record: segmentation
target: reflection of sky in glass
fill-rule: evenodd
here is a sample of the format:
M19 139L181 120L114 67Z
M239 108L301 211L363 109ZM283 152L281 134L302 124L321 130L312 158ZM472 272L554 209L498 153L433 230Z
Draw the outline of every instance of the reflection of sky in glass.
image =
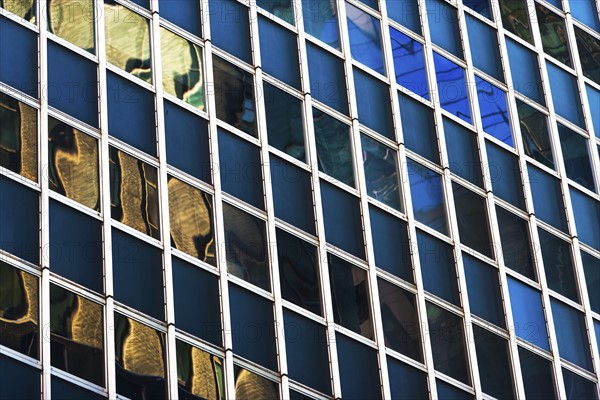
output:
M441 181L441 176L433 171L411 160L407 160L408 171L415 218L428 226L437 230L442 233L447 234L447 229L443 195Z
M306 32L335 48L339 50L339 32L336 11L330 0L302 0L302 6L304 26Z
M469 123L472 123L471 116L470 107L467 94L464 70L456 64L434 52L433 54L441 106L446 110Z
M424 63L423 52L423 45L400 32L390 27L391 40L396 78L397 83L427 99L429 99L427 79Z
M417 34L421 34L421 26L418 7L418 3L413 0L386 0L388 17L397 22L410 29Z
M379 20L365 13L361 10L347 3L346 7L351 53L353 58L380 73L385 73L381 48L380 27Z
M506 97L505 93L496 87L476 76L476 85L482 122L484 131L505 143L513 146L513 143L506 101Z

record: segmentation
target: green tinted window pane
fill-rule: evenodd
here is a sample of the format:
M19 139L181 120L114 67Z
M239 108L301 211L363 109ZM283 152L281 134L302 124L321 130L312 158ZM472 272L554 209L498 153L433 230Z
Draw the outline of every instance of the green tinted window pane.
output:
M545 53L553 57L568 66L571 66L567 36L564 19L553 12L537 3L535 3L536 12L543 46Z
M363 159L368 194L372 197L380 201L389 206L401 211L399 180L397 162L397 153L381 143L363 134L361 140Z
M94 36L95 8L93 2L84 2L77 0L64 0L60 1L52 1L45 6L45 15L47 18L48 31L92 53L95 53L95 40Z
M582 66L583 74L598 84L600 84L600 40L594 37L577 26L574 26L575 35L580 58ZM595 112L596 116L600 113Z
M524 150L527 155L533 158L537 161L553 169L554 169L554 161L547 120L547 116L541 112L525 103L517 99L517 108L522 139Z
M559 135L563 157L565 164L566 173L567 177L587 188L594 191L594 181L590 157L588 150L588 139L569 129L559 123L558 126Z
M529 13L526 4L526 0L500 0L499 5L504 28L528 42L532 43L532 35L528 17Z
M316 140L318 169L323 172L348 185L354 187L355 183L353 157L350 128L349 126L333 117L313 107L313 120Z

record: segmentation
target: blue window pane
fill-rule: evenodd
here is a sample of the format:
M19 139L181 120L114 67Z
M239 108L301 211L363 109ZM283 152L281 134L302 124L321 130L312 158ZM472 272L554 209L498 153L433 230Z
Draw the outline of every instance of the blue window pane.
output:
M469 301L471 308L471 312L503 328L505 327L504 313L503 310L497 269L473 257L463 253L463 261L466 277Z
M444 234L448 234L448 229L446 219L446 214L442 184L442 177L437 173L409 159L407 159L407 165L414 213L416 220Z
M550 62L546 62L550 86L555 108L557 114L565 118L571 122L583 128L585 127L584 122L581 103L578 89L575 77L571 75L561 68L556 66Z
M108 71L107 75L108 97L108 124L109 134L151 155L156 157L156 134L154 94L133 82Z
M513 40L506 38L507 49L513 83L515 90L535 101L543 105L545 104L544 95L542 88L538 62L536 54L530 50Z
M536 160L554 170L554 160L548 127L547 116L541 112L527 104L517 99L517 108L523 145L525 153Z
M264 198L263 194L261 165L259 148L240 138L222 129L218 129L218 136L220 163L219 168L223 190L241 199L258 208L264 208Z
M423 49L423 45L407 36L396 29L390 28L392 48L396 78L396 82L415 93L429 100L429 89L425 67Z
M340 368L340 376L342 391L342 395L344 399L357 400L381 398L379 370L376 350L347 337L343 334L337 333L335 337Z
M484 72L500 81L504 81L502 68L498 45L497 32L492 27L465 13L473 60L474 66ZM474 0L475 3L479 2L485 4L489 7L488 0Z
M600 321L594 320L593 322L596 339L598 347L600 348Z
M496 206L496 214L499 227L504 264L513 270L533 280L536 280L532 249L527 222L527 221L508 211L501 207Z
M484 392L490 394L499 399L510 399L515 398L511 373L511 363L508 352L508 344L507 340L487 330L476 325L473 325L473 330L475 346L481 385Z
M212 176L209 144L208 121L168 101L164 101L167 163L187 173L208 183L212 183Z
M597 110L600 110L600 91L593 88L589 85L586 85L586 89L590 110L592 110L592 119L593 127L596 137L600 139L600 112L597 112Z
M596 288L600 287L600 259L597 258L581 250L581 255L585 278L591 308L595 313L600 313L600 291ZM600 340L600 335L597 334L597 339Z
M594 400L598 399L598 393L596 388L596 384L577 374L563 367L562 369L564 386L567 397L567 400Z
M588 140L584 137L566 127L559 123L558 129L561 146L567 177L587 188L594 191L594 181L590 157L588 151Z
M571 188L570 191L577 230L577 235L580 240L600 251L600 224L597 222L600 221L600 203L579 191L575 189Z
M3 176L0 176L0 222L0 248L18 257L35 264L39 263L39 193Z
M288 84L300 90L300 76L297 39L295 34L288 30L264 17L259 17L259 35L261 47L261 59L263 71Z
M87 390L80 386L70 382L68 382L55 376L52 376L51 381L51 385L52 397L57 399L66 400L79 400L83 399L92 400L97 400L106 399L106 397L96 393Z
M269 12L291 24L294 24L294 7L293 0L257 0L256 2L257 6L261 7Z
M464 5L468 7L486 17L489 19L492 19L491 15L491 11L490 7L489 0L463 0L463 5Z
M452 185L458 223L460 242L491 258L494 258L494 245L492 242L487 216L487 206L484 198L464 187L453 182Z
M465 71L461 67L442 56L434 52L433 54L438 88L441 106L447 111L459 117L469 123L472 123L470 107L467 90L466 91Z
M379 11L378 0L357 0L364 4L374 9L375 10Z
M523 210L525 209L525 203L518 162L518 158L513 154L490 142L486 141L486 147L489 165L488 166L493 189L494 193L500 198Z
M508 145L513 146L513 142L508 111L506 101L506 94L500 89L476 76L475 78L483 128L485 132L493 136Z
M598 10L596 9L594 1L576 0L570 0L569 3L571 13L573 17L587 25L597 32L600 31L600 23L598 14Z
M555 178L530 164L528 166L528 179L531 186L534 206L536 216L542 220L563 231L566 232L567 228L562 194L559 181Z
M407 96L400 93L399 96L401 117L402 121L402 129L405 143L407 148L435 163L440 164L438 145L436 133L436 128L432 109L425 105Z
M222 346L221 321L218 280L217 276L184 261L176 257L172 257L172 265L174 296L176 327L218 346Z
M571 247L569 243L557 237L538 227L539 242L548 287L576 302L579 302L575 279L574 266L571 254Z
M248 359L274 371L277 371L277 361L275 345L273 310L273 304L268 300L236 285L229 283L229 290L231 309L231 328L233 347L233 351L240 356Z
M348 114L348 102L343 61L334 55L318 47L307 42L307 52L311 94L313 98L323 103L344 114Z
M351 53L353 58L376 71L380 73L385 74L383 61L381 40L380 23L378 19L369 15L360 9L346 2L346 10Z
M427 17L430 29L431 37L433 43L438 45L459 58L463 58L463 54L459 29L457 10L443 0L429 0L426 2L427 10Z
M159 0L159 7L160 17L174 23L184 29L197 36L202 36L201 24L202 18L200 12L200 4L195 0Z
M329 0L302 0L302 6L304 26L306 32L336 49L340 49L339 36L339 31L336 5Z
M36 33L19 25L0 15L0 81L9 85L33 97L37 97L38 93L38 72L36 59L38 61L38 46Z
M370 137L363 134L361 137L361 142L366 181L367 191L370 196L395 209L401 211L402 209L400 195L399 180L397 162L397 152Z
M436 386L438 397L439 399L450 400L473 400L474 396L458 388L438 379L436 382Z
M329 395L331 394L331 387L329 363L325 327L311 320L291 311L284 309L284 323L285 339L290 378L304 384L309 386Z
M417 34L421 34L421 25L419 13L418 3L411 0L386 0L388 17L397 22L410 29Z
M313 107L313 119L317 152L317 159L319 171L323 172L344 183L352 187L356 186L355 185L353 155L351 141L351 133L348 125Z
M0 385L0 398L4 399L25 400L29 400L39 398L41 393L40 382L40 370L33 366L24 363L6 355L0 353L0 374L3 382L11 382L19 384L4 384Z
M252 65L252 53L250 40L249 11L247 7L234 0L216 0L212 1L208 11L210 15L211 41L214 45L232 54L246 62Z
M99 293L103 293L103 276L102 229L101 222L61 203L51 200L50 205L50 251L49 251L51 270L56 273Z
M394 139L391 104L388 86L377 79L355 68L354 71L354 76L358 114L361 123L390 139Z
M388 366L388 372L392 397L393 399L402 400L424 399L428 398L427 378L426 373L394 358L388 356L387 360Z
M590 371L593 371L593 369L587 332L583 314L558 300L551 298L551 306L554 319L559 351L561 357L577 365Z
M508 276L508 285L513 316L515 333L520 338L549 351L549 345L544 314L543 309L540 292L516 279Z
M375 206L369 205L369 211L371 226L371 231L373 242L375 257L375 262L378 267L406 281L413 283L413 273L411 265L410 250L411 252L406 222L386 212Z
M454 259L453 250L451 246L430 235L417 230L417 235L418 249L422 272L424 289L429 292L460 307L460 303Z
M519 346L518 350L526 398L539 399L549 399L556 398L554 387L554 381L551 361Z
M483 182L481 164L476 134L447 118L443 118L443 125L448 153L449 165L450 171L476 185L482 188Z
M116 300L160 320L164 320L164 310L162 254L160 249L149 244L117 229L112 228L112 247L114 282L114 295Z
M264 100L266 111L266 118L268 142L272 146L301 161L305 161L306 154L304 141L303 120L303 109L301 100L274 86L266 82L263 85Z

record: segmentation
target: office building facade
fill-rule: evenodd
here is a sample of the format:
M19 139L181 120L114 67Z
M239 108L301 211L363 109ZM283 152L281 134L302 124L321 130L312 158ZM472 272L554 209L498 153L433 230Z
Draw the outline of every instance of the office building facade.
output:
M0 399L127 399L428 399L599 399L600 367L600 2L589 0L0 0Z

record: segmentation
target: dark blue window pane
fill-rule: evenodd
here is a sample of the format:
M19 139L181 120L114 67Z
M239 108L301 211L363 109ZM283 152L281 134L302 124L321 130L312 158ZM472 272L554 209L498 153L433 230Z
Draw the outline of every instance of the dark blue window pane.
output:
M211 2L208 11L210 15L211 39L213 44L218 47L232 54L246 62L252 65L252 55L250 39L249 12L247 7L234 0L216 0Z
M336 334L336 340L338 357L340 368L340 377L342 389L342 395L344 399L359 400L381 398L379 371L376 350L347 337L342 334Z
M268 141L270 145L280 150L301 161L305 161L306 156L305 151L303 125L303 109L301 100L274 86L264 81L263 88L264 100L266 111L266 118Z
M261 165L259 148L240 138L222 129L218 129L219 154L220 158L219 168L223 190L241 199L258 208L264 208L264 202L262 180Z
M587 25L593 29L597 32L600 31L600 23L598 14L598 10L596 9L594 1L570 0L569 3L571 13L573 17Z
M106 397L96 393L87 390L80 386L70 382L68 382L53 375L51 379L51 384L52 398L63 400L79 400L83 399L90 400L96 400L105 399Z
M570 74L561 68L547 61L548 76L555 108L557 114L565 118L571 122L583 128L585 127L584 122L581 103L578 89L575 77Z
M522 139L525 154L554 170L554 160L548 127L547 116L541 112L525 103L517 99L517 108Z
M565 165L566 173L567 177L587 188L594 191L594 181L590 157L588 151L588 140L577 133L558 123L558 129L562 153Z
M523 210L525 207L525 203L518 162L518 158L513 154L490 142L486 141L486 148L488 156L488 166L494 194L500 198Z
M304 384L309 386L329 395L331 394L331 386L329 364L327 349L326 333L323 326L307 318L305 318L291 311L284 309L284 323L285 339L290 378Z
M554 318L559 351L561 357L577 365L590 371L593 371L589 342L583 314L558 300L551 298L552 311Z
M323 103L344 114L348 114L348 101L347 97L344 66L343 61L334 55L318 47L307 42L307 52L311 94L313 98Z
M498 45L498 40L496 30L475 18L465 14L473 59L474 66L484 72L500 81L504 81L502 68ZM475 0L470 3L483 3L489 7L488 0Z
M600 139L600 112L597 112L597 110L600 110L600 91L593 88L589 85L586 85L586 89L590 110L591 110L593 127L596 137Z
M29 400L39 398L41 393L40 382L40 370L37 368L14 359L3 354L0 354L0 375L3 383L0 387L0 398L4 399L19 400ZM10 381L13 384L5 384Z
M103 293L103 260L102 245L103 241L101 221L86 215L64 204L51 200L50 205L50 251L49 251L51 270L56 273L99 293Z
M270 159L271 178L271 182L273 190L273 198L275 209L275 216L311 234L315 234L315 224L314 220L311 177L310 173L297 167L292 164L272 155Z
M484 16L488 18L488 19L492 19L491 15L491 11L490 7L489 0L463 0L463 5L464 5L470 8Z
M378 267L399 277L404 280L413 283L413 275L410 256L410 246L407 229L407 224L402 219L397 218L375 206L369 206L369 212L371 224L371 231L373 242L375 257L375 262Z
M233 347L233 351L240 356L248 359L274 371L277 371L277 362L274 332L273 306L270 301L234 284L229 284L229 292L231 308L231 328Z
M107 75L108 97L108 124L109 134L151 155L156 157L156 136L154 94L133 82L108 71Z
M187 173L208 183L212 183L212 176L209 144L208 121L168 101L164 101L167 163Z
M440 164L435 122L434 121L433 110L427 106L407 96L400 93L399 96L403 136L407 148L435 163Z
M545 320L540 292L516 279L508 276L508 285L513 316L515 333L519 337L531 343L549 351L549 346Z
M426 373L394 358L388 356L387 361L391 393L393 399L402 400L406 400L425 399L429 396L427 384L427 378Z
M306 32L327 44L337 49L340 47L336 4L328 0L302 0L302 6L304 26ZM307 47L310 45L307 42Z
M397 22L410 29L417 34L421 34L421 25L419 13L418 3L411 0L386 0L388 17Z
M430 29L432 41L441 47L459 58L463 58L462 48L458 22L457 10L444 1L440 0L430 0L426 2L427 10L427 17Z
M596 288L600 287L600 259L594 257L583 251L581 253L582 262L584 270L585 278L591 308L595 313L600 313L600 291ZM597 339L600 340L600 336L597 334Z
M473 400L474 396L458 388L440 380L436 380L436 386L438 397L439 399L450 400Z
M424 289L429 292L455 305L460 306L460 301L459 296L454 258L452 246L434 237L417 229L417 237L419 257L421 265Z
M508 111L506 101L506 94L500 89L476 76L475 78L483 128L485 132L493 136L508 145L513 146L513 142Z
M122 231L112 228L112 248L114 279L114 292L115 300L123 303L160 320L164 320L164 309L162 255L161 250Z
M176 257L172 257L172 266L176 324L177 328L184 330L200 338L208 341L218 346L222 346L220 304L218 280L217 276L184 261Z
M596 388L596 384L569 370L563 367L562 370L563 376L563 380L565 387L565 391L567 396L567 400L593 400L598 399L598 393ZM573 0L570 4L574 4Z
M261 7L269 12L291 24L294 24L294 5L292 0L257 0L256 2L257 6Z
M326 241L360 258L365 258L362 223L358 198L338 188L331 184L322 181L321 186L322 202L325 224Z
M471 308L471 312L503 328L505 327L505 323L500 290L497 269L473 257L463 253L463 263L466 277L469 301Z
M571 253L571 248L570 244L538 227L539 239L546 278L549 288L556 291L574 301L578 303L578 297Z
M560 9L562 9L562 1L560 0L546 0L547 2Z
M496 206L496 214L499 227L504 264L513 270L533 280L536 280L534 269L532 249L527 222L527 221L508 211L501 207Z
M37 67L38 53L38 46L36 33L17 24L0 15L0 81L5 83L33 97L37 97L38 91L38 71Z
M498 399L508 399L515 398L511 376L511 369L508 351L508 342L504 339L489 331L476 325L473 325L474 338L476 349L478 366L482 390Z
M367 191L370 196L395 209L401 211L402 207L400 196L399 180L397 162L397 152L372 138L363 134L361 138L363 161L365 172Z
M318 169L323 172L348 185L354 187L355 185L353 157L353 153L351 143L351 133L348 125L313 107L313 119L317 152Z
M300 90L300 76L297 39L295 34L288 30L264 17L260 17L258 25L261 48L261 60L263 71L288 84Z
M348 31L352 58L380 73L385 74L383 61L381 40L380 23L378 19L366 13L360 9L346 2L346 10L348 26Z
M518 350L526 398L539 399L550 399L555 398L553 373L551 361L523 348L519 346Z
M423 45L407 36L396 29L390 28L392 48L396 78L396 82L415 93L429 100L429 88L424 60Z
M391 104L388 86L377 79L355 68L354 75L358 113L360 122L366 126L391 139L394 139Z
M596 320L593 321L593 322L595 334L596 336L596 341L599 348L600 346L600 321Z
M494 258L494 249L488 224L486 203L484 198L460 185L453 183L452 185L457 216L460 239L462 243L491 258Z
M379 11L378 0L357 0L364 4L378 11Z
M544 95L542 88L537 56L530 50L513 40L506 38L507 49L513 82L513 85L516 91L543 105L545 104Z
M530 164L528 166L528 179L531 187L536 216L542 220L563 231L567 230L563 199L559 181L555 178Z
M200 4L195 0L160 0L159 3L160 8L159 11L161 17L173 23L195 35L200 36L202 35L201 24Z
M18 257L35 264L39 263L39 193L3 176L0 176L0 222L0 248Z
M434 61L438 88L441 106L447 111L459 117L469 123L471 123L471 113L467 90L466 91L465 71L461 67L442 56L434 52Z
M449 165L450 171L476 185L482 188L483 182L481 164L476 134L447 118L443 118L443 125L448 153Z
M437 173L409 159L408 158L407 163L414 213L416 220L444 234L448 234L446 218L446 212L444 200L444 195L442 187L442 177Z

